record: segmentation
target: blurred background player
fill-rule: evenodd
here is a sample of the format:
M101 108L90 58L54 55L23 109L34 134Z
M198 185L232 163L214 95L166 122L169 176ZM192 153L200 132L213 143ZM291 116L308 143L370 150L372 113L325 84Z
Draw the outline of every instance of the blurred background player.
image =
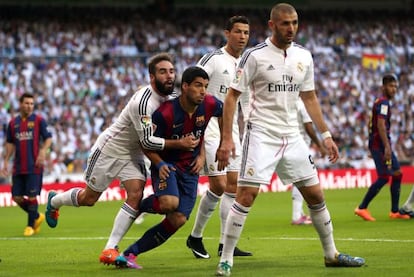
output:
M34 113L34 95L25 92L19 99L20 105L20 114L15 117L9 122L7 130L6 151L5 158L2 170L2 174L6 177L9 173L9 160L14 153L14 158L12 174L12 189L11 187L12 198L28 215L28 219L27 226L24 230L24 236L30 236L39 233L41 224L45 218L44 214L38 212L38 205L37 196L41 193L42 185L43 169L47 151L52 143L52 134L48 131L46 121L41 116Z
M163 244L180 228L186 223L196 202L199 173L205 162L204 148L202 143L206 127L212 117L222 117L222 102L213 96L207 94L207 88L209 76L202 68L194 66L186 69L182 74L181 89L181 94L178 98L164 103L153 113L152 120L154 127L154 135L168 139L178 139L182 137L192 138L200 144L191 151L174 149L159 151L145 151L151 162L151 174L154 193L141 201L140 211L150 213L164 214L165 216L162 221L145 232L141 238L127 248L117 259L116 265L121 267L140 268L136 263L136 256L153 249Z
M391 184L390 188L391 198L391 210L388 216L393 219L410 219L409 214L401 214L399 211L399 203L402 174L399 162L392 149L390 134L391 122L391 101L397 92L398 85L398 81L396 76L392 74L383 75L382 82L382 96L376 99L372 108L372 112L369 124L369 149L374 160L377 174L377 180L371 185L359 206L353 211L356 215L367 221L375 221L375 219L368 210L368 206L378 193L391 177Z
M316 145L321 154L321 157L325 157L327 155L327 151L324 145L320 141L316 133L313 125L312 120L307 112L302 100L299 100L297 104L298 112L298 117L300 133L304 139L307 145L310 147L312 142ZM313 223L309 215L304 214L303 204L304 200L302 195L296 186L292 185L292 218L291 225L309 225Z
M239 138L238 115L236 112L233 122L233 137L236 138L236 157L232 159L226 169L221 171L217 170L216 154L220 141L220 131L218 122L216 118L212 118L207 128L204 140L204 144L206 155L205 173L208 177L209 181L209 189L201 197L196 217L192 231L187 240L186 244L192 251L196 258L202 258L206 259L211 257L202 243L203 232L207 223L221 198L220 210L221 234L218 249L218 254L220 257L223 245L223 235L225 223L229 210L234 200L236 194L238 173L240 169L241 149ZM227 40L226 45L210 53L208 53L201 58L197 65L205 70L208 74L210 78L208 89L208 93L213 95L223 101L232 80L235 76L235 70L241 54L248 43L250 30L248 17L242 16L233 16L227 20L224 30L224 34ZM251 256L251 253L243 251L236 247L234 251L234 256Z

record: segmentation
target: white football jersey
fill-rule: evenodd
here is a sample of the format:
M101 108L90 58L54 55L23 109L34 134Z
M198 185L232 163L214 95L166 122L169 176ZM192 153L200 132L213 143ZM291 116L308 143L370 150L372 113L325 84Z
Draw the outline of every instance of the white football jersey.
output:
M121 159L131 159L144 158L144 154L141 148L141 144L145 149L156 150L160 150L164 149L165 139L153 136L152 123L152 114L162 103L171 98L162 96L155 92L150 85L142 88L135 93L121 112L116 121L101 134L99 136L93 148L98 147L101 151L107 155Z
M299 98L299 92L304 91L314 91L314 71L313 60L310 52L306 49L294 43L285 51L272 44L268 37L265 42L259 44L245 52L242 56L238 67L236 71L236 76L230 86L243 94L246 93L251 93L250 100L249 111L247 121L252 124L263 127L273 134L280 136L293 135L299 132L297 114L297 102Z
M205 70L209 76L209 82L207 90L209 94L213 95L224 102L230 84L235 77L236 67L240 59L231 55L222 47L212 52L208 53L201 58L197 64L197 65ZM213 117L210 121L205 132L205 139L220 139L220 132L217 118ZM238 117L237 109L233 121L233 139L239 138L239 129L237 121ZM248 94L243 95L248 97Z

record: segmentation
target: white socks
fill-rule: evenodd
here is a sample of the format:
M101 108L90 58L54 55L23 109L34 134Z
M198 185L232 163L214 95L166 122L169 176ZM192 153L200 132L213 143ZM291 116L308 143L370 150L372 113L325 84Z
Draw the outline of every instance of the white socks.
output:
M302 195L298 189L295 185L292 185L292 221L294 221L298 220L304 215L303 206L303 200L304 200Z
M325 203L318 204L320 205L309 206L310 215L312 219L313 224L320 238L321 243L323 248L324 254L327 259L334 259L337 252L333 236L333 226L330 215Z
M233 264L233 253L241 234L248 214L250 210L250 207L245 207L235 201L234 202L229 212L224 232L224 245L222 255L219 262L226 262L232 266Z
M138 216L138 211L129 206L127 203L124 203L120 210L115 218L112 231L106 245L104 249L115 248L127 232L132 224Z
M202 237L205 227L207 223L215 209L221 197L215 194L208 189L204 195L201 198L197 212L195 221L192 232L191 231L191 236L198 238Z
M220 215L221 225L220 240L220 244L222 244L224 239L224 231L228 215L232 205L235 199L236 194L234 193L227 193L225 192L222 197L220 204Z
M73 188L64 192L56 194L51 200L51 204L53 208L58 209L63 206L70 206L79 207L77 197L79 193L82 189L80 188Z

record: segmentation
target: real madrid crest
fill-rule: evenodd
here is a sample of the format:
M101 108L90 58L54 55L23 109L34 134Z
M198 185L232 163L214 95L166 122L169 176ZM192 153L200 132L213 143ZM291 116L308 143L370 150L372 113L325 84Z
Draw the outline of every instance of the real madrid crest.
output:
M247 171L247 175L252 176L256 173L255 172L253 168L249 168Z

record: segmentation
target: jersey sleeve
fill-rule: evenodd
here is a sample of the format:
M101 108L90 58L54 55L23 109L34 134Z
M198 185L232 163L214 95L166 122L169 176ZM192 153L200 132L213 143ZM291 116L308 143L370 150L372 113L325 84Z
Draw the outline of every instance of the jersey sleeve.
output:
M212 76L215 70L215 60L211 53L207 53L198 61L197 66L200 67L206 71L210 79L211 79Z
M153 113L152 118L154 133L155 136L160 137L165 137L165 130L167 129L166 122L166 121L163 116L162 113L157 110Z
M40 133L41 137L45 140L52 137L51 131L50 133L47 127L47 121L46 123L45 119L41 118L40 121Z
M137 133L140 141L141 145L144 149L156 151L162 150L164 149L165 141L163 138L158 137L154 135L153 130L152 118L151 117L152 109L148 106L144 109L138 104L139 103L135 101L129 108L129 116L133 119L132 122Z
M389 110L389 102L385 100L383 100L376 106L377 112L377 117L382 118L387 118Z
M236 73L234 78L231 84L230 83L230 87L242 93L242 94L249 93L249 87L251 83L251 81L255 78L257 67L257 62L254 56L249 54L245 52L242 57L236 69Z
M313 59L310 53L309 52L309 57L310 61L308 65L307 71L301 87L301 91L313 91L315 90L314 79L314 66Z

